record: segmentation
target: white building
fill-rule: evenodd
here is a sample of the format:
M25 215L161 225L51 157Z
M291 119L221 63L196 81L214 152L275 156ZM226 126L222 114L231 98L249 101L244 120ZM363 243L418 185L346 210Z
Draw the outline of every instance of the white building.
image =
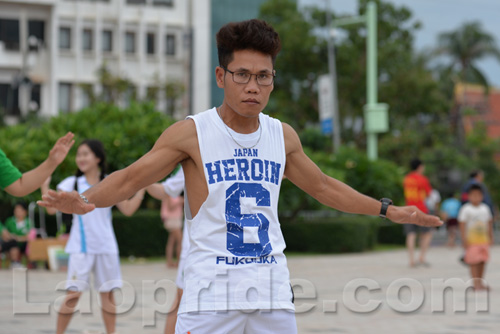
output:
M104 89L98 85L97 71L104 63L114 75L126 78L133 83L133 90L138 99L146 99L161 82L180 82L186 89L184 94L176 103L176 117L182 117L191 110L200 111L210 107L210 77L214 75L210 69L210 0L193 0L197 7L191 8L191 0L0 0L0 104L10 121L31 110L37 110L40 115L49 116L77 110L89 104L89 97L84 87L98 94ZM166 100L163 94L158 94L157 101L159 110L166 110ZM195 52L191 55L190 36L194 36L193 43Z

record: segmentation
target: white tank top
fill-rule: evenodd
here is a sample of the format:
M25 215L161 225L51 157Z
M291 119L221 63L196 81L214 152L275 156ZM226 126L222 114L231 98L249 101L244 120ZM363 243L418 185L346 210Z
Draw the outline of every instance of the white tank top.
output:
M254 133L243 135L235 132L225 126L214 108L191 117L195 122L202 161L208 188L208 196L195 217L189 217L190 210L186 209L191 246L186 260L185 271L185 287L179 312L270 309L285 309L294 310L288 269L284 252L285 244L278 219L277 207L281 182L284 171L286 158L282 125L280 121L261 113L259 119L261 128Z

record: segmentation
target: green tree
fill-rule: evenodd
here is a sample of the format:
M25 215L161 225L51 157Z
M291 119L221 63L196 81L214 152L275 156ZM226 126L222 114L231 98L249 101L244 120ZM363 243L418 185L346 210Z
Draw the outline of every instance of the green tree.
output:
M129 102L136 99L136 92L131 81L119 75L113 74L105 63L97 69L96 73L98 81L102 88L101 94L95 94L93 86L89 84L82 84L81 87L84 93L88 98L91 104L101 101L113 104L119 104L126 96Z
M185 92L185 87L183 83L179 81L167 81L164 86L165 95L167 103L167 113L170 117L174 117L174 114L177 106L178 100L182 97Z
M94 138L102 141L107 153L108 173L128 166L150 150L165 128L172 124L173 120L167 116L155 110L153 103L132 103L129 107L122 109L114 105L99 103L75 113L64 114L45 120L40 119L31 122L3 128L0 132L0 141L2 149L17 167L22 171L27 171L35 167L44 160L57 138L69 131L74 132L76 143L65 160L55 171L52 178L52 185L56 184L66 177L74 174L76 170L75 159L76 147L83 139ZM0 202L9 203L14 200L4 192L0 192ZM31 201L38 199L40 194L35 193L25 199Z
M458 76L457 81L479 83L487 90L489 86L488 80L476 64L480 59L492 56L500 61L500 50L496 45L495 38L491 35L483 30L480 22L468 22L455 31L441 33L438 38L439 47L435 50L437 55L448 55L451 59L450 67L454 69Z
M468 22L455 31L441 33L438 38L438 47L435 52L438 55L446 55L452 59L446 72L454 74L448 77L455 83L478 83L484 87L485 96L489 91L489 84L487 78L477 66L477 62L481 59L492 56L500 61L500 50L496 45L495 38L484 30L479 22ZM453 126L459 143L462 147L464 143L464 131L462 119L463 119L464 109L468 107L466 99L466 89L464 89L462 103L457 102L452 110L453 118Z
M264 3L260 9L260 18L270 23L280 35L282 46L282 50L278 56L276 63L277 76L275 82L275 88L266 112L288 123L297 129L303 129L308 122L318 122L318 112L316 82L318 75L326 73L326 44L314 32L314 27L312 23L304 18L303 14L298 11L296 2L291 0L272 0Z
M281 37L283 48L277 60L278 77L268 111L294 126L299 132L310 125L318 123L318 110L316 81L319 75L327 73L326 22L326 12L312 6L299 13L296 3L290 0L270 0L261 7L260 17L270 22L276 29ZM417 55L413 50L414 35L421 25L414 21L409 9L381 1L376 1L378 5L378 34L379 100L388 103L390 107L391 128L404 133L409 118L419 118L422 114L443 115L448 109L448 103L427 65L429 57L422 55ZM366 140L363 128L363 107L366 101L366 27L360 24L341 27L341 38L336 41L336 55L340 121L342 141L364 147ZM359 15L364 15L368 1L360 0ZM337 13L333 13L334 18L340 17Z

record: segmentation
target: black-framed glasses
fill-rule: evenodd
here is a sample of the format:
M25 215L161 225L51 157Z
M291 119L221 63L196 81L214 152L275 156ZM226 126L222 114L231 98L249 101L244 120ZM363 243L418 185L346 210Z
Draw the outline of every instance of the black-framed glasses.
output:
M274 79L275 75L275 71L273 69L273 73L258 73L256 74L247 72L239 71L232 71L228 69L224 66L220 64L220 67L231 74L234 82L240 84L246 84L250 82L252 76L255 76L258 84L262 86L269 86L273 84Z

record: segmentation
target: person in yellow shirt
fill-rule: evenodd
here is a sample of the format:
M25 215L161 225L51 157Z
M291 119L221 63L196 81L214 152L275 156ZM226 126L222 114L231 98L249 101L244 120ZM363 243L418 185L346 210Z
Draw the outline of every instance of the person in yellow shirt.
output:
M489 289L484 283L484 272L486 264L489 259L489 247L493 242L493 222L491 212L488 206L483 203L483 191L480 185L471 185L468 192L468 203L464 204L460 210L458 218L463 246L465 250L465 263L469 265L471 276L474 282L474 289L479 290Z

